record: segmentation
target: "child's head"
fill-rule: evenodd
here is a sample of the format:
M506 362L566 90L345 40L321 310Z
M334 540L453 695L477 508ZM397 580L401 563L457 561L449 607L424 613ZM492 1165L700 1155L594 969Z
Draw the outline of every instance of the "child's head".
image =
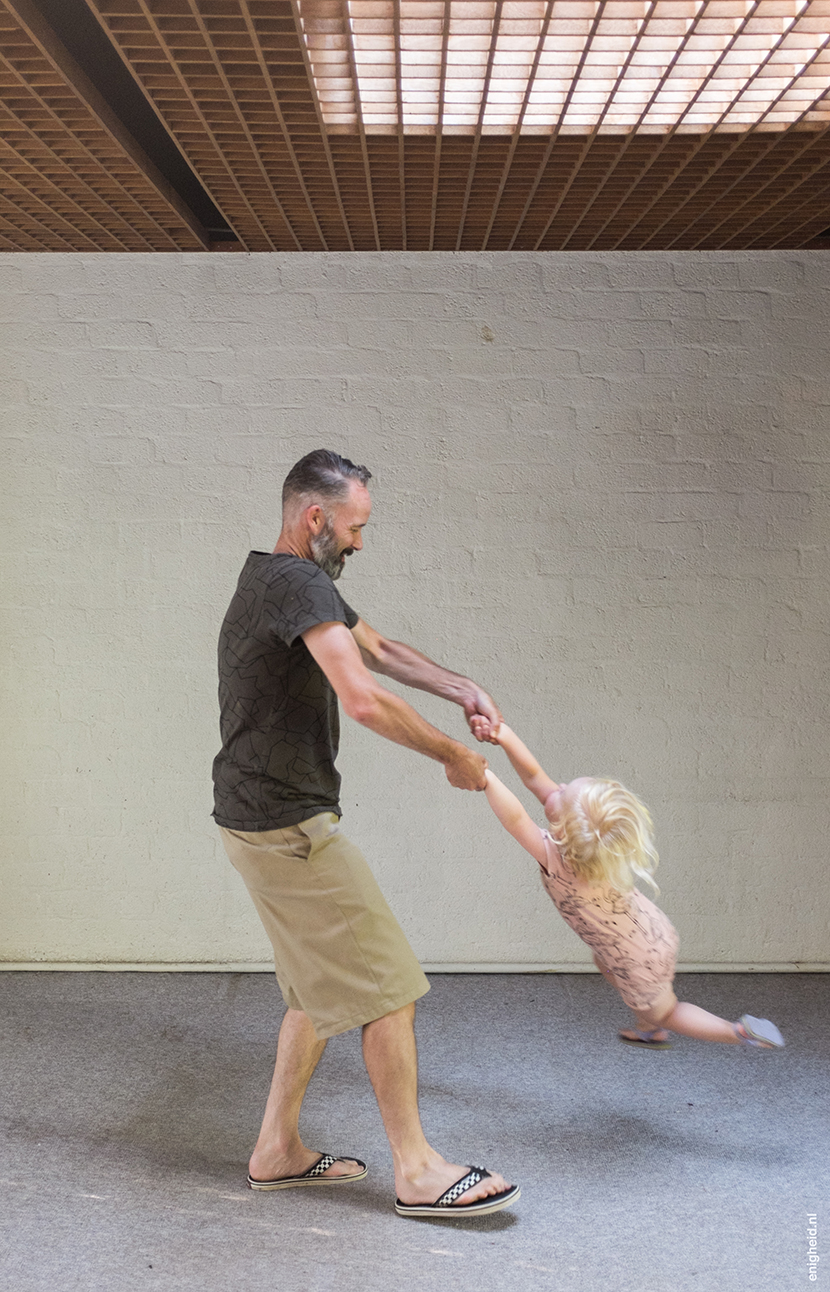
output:
M659 861L653 838L653 824L648 810L633 794L615 780L581 777L557 788L547 799L545 809L552 835L563 858L577 875L588 882L607 883L621 891L631 890L636 878L644 879L657 891L651 874Z

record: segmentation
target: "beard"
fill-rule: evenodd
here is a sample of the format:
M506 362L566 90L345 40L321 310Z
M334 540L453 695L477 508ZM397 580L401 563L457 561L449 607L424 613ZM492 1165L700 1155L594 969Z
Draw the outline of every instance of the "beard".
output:
M352 549L340 549L331 521L326 520L324 527L320 534L311 541L312 560L333 580L339 579L343 571L345 563L345 555L350 553Z

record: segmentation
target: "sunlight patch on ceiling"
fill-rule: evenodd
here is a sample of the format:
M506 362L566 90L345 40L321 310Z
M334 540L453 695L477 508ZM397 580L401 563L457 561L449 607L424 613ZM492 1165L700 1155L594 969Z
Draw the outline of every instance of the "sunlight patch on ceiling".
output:
M323 118L330 132L399 133L490 134L611 133L728 130L780 130L793 125L818 129L830 124L830 0L545 0L296 0Z

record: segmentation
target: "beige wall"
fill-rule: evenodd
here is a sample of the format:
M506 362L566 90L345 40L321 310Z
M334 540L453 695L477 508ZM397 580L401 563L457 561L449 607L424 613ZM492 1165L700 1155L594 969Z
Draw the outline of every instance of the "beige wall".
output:
M217 746L214 653L218 627L249 547L271 549L278 529L278 488L290 463L314 446L329 445L372 467L375 511L364 554L351 561L341 589L369 622L486 683L553 776L610 772L628 782L652 807L659 834L662 902L681 932L681 963L725 967L827 962L828 443L830 258L819 253L506 253L254 256L1 256L3 345L6 688L0 953L7 963L259 964L269 951L241 883L223 859L210 818L210 763ZM365 850L418 953L429 965L585 965L588 955L542 893L532 863L492 820L484 797L451 790L437 766L343 722L345 826ZM460 712L419 694L415 702L429 718L461 735Z

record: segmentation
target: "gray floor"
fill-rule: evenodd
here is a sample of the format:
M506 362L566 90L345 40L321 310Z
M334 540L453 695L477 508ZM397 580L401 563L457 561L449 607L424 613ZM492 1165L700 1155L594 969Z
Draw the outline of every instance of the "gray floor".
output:
M523 1196L513 1210L477 1220L411 1221L394 1216L391 1164L354 1033L331 1042L307 1098L304 1131L307 1144L368 1159L370 1178L354 1186L254 1194L244 1187L245 1166L271 1070L279 999L270 975L9 973L0 976L0 1088L2 1100L0 1187L0 1287L6 1292L139 1290L345 1292L556 1290L560 1292L779 1292L830 1284L830 1248L816 1283L807 1279L807 1213L817 1212L820 1244L828 1240L828 976L821 975L686 975L677 980L681 996L733 1019L746 1010L778 1021L789 1043L783 1053L758 1053L678 1039L672 1051L644 1054L614 1040L626 1012L599 977L578 975L437 976L419 1011L423 1116L429 1137L448 1157L492 1165L522 1184Z

